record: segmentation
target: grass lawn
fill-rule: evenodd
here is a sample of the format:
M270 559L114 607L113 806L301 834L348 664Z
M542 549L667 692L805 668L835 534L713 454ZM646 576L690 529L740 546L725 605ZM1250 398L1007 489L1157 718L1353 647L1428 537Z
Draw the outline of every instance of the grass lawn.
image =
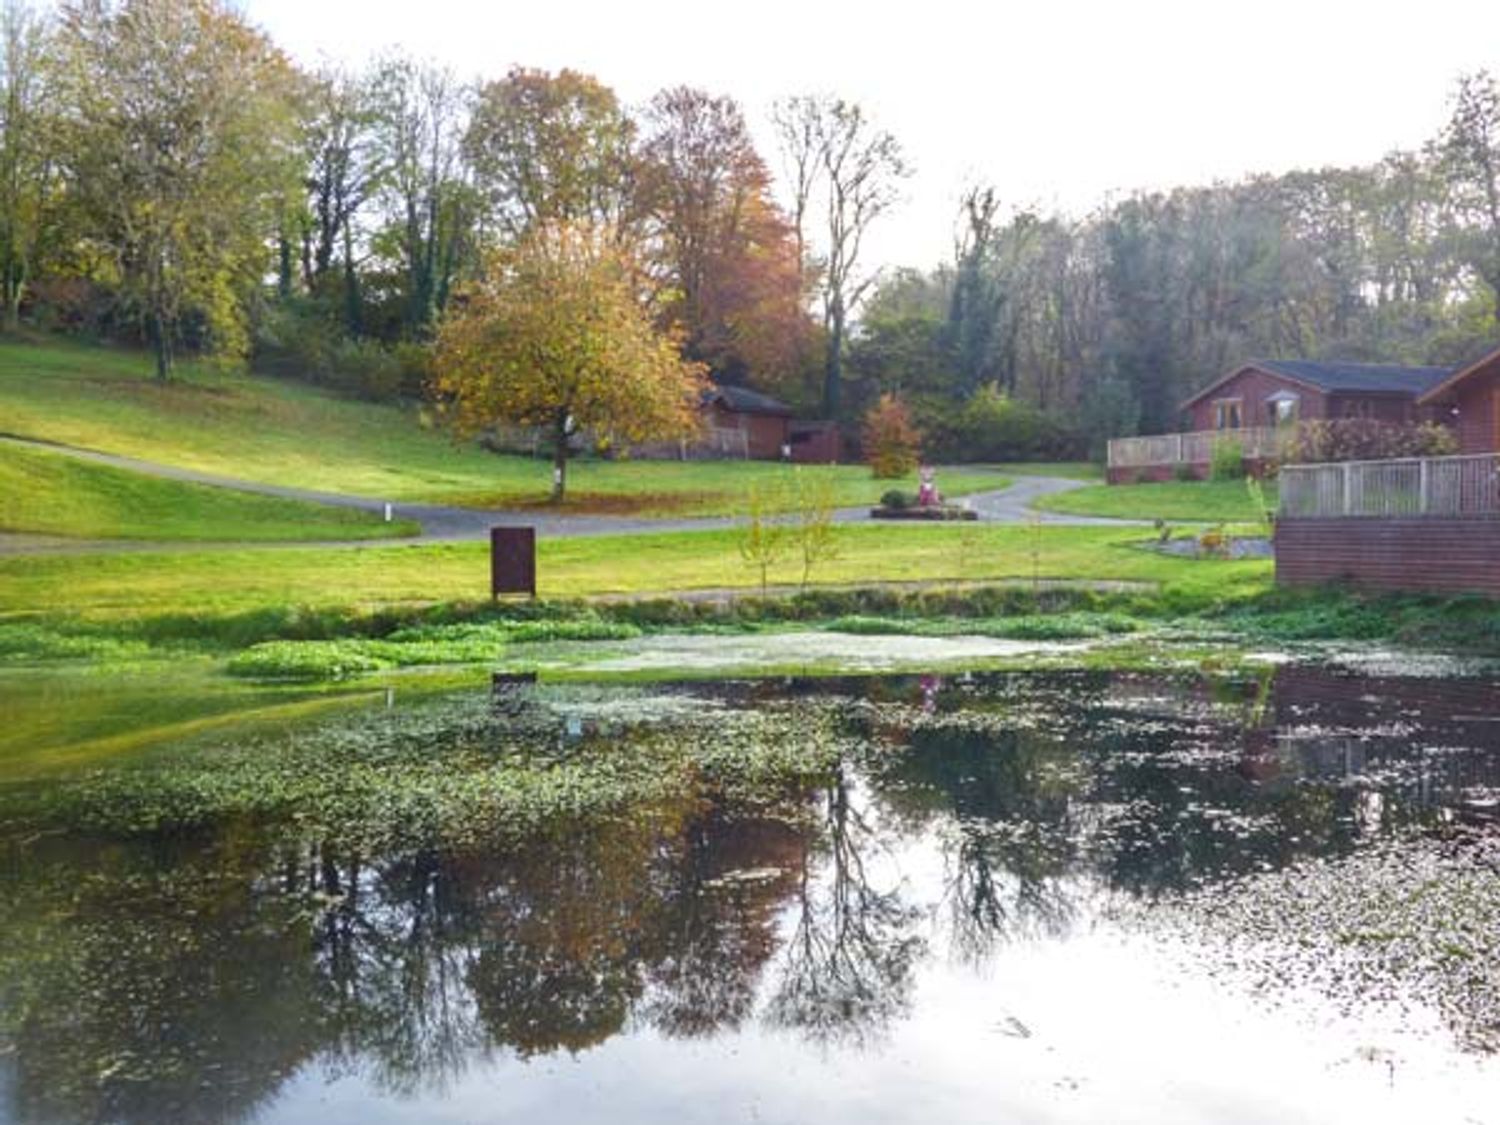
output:
M1172 482L1087 487L1042 498L1036 506L1063 513L1141 519L1156 519L1213 523L1257 523L1260 519L1245 481L1236 480L1212 482ZM1272 481L1262 484L1266 504L1274 509L1277 499L1277 485Z
M459 446L423 423L417 411L344 399L290 380L224 373L205 365L183 363L179 379L166 386L154 382L148 357L138 352L60 341L24 342L0 341L0 431L257 481L403 501L429 501L481 507L507 507L544 500L550 484L550 465L544 460L491 454L471 445ZM786 475L785 466L761 462L580 461L569 469L570 509L654 515L722 515L743 513L748 488ZM873 480L864 466L808 467L803 472L832 477L840 505L868 505L897 482ZM1005 480L992 471L978 469L941 472L940 485L949 496L1004 486Z
M1056 477L1077 480L1093 480L1102 481L1104 477L1103 467L1093 462L1082 461L1078 462L1010 462L1000 463L990 466L993 470L1012 476L1041 476Z
M417 533L419 526L409 520L386 523L374 514L149 477L52 453L0 442L0 531L77 537L209 541L262 541L376 538Z
M309 547L209 552L149 553L0 559L0 614L63 613L98 618L140 618L170 614L216 617L280 607L375 607L487 597L487 547L481 544L330 549ZM1267 589L1272 569L1269 561L1203 561L1166 557L1134 547L1140 536L1112 528L900 527L855 525L836 528L839 557L814 569L814 583L1051 578L1157 582L1199 600L1228 600ZM541 594L552 597L755 586L758 579L739 557L737 533L716 531L612 537L543 540L538 547ZM772 575L772 582L795 583L799 568L786 561Z

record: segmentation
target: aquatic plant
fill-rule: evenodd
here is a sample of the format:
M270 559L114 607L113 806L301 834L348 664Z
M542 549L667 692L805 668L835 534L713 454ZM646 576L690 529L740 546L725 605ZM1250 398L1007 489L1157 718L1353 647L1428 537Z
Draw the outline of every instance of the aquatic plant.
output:
M656 719L614 707L559 706L560 687L523 700L519 709L499 707L472 691L365 715L302 724L287 730L226 740L204 738L132 765L81 774L39 792L22 786L0 793L0 820L123 835L152 834L245 820L297 839L333 836L349 847L426 847L521 836L571 820L625 814L665 801L716 797L770 803L826 776L838 758L839 746L816 709L664 709Z

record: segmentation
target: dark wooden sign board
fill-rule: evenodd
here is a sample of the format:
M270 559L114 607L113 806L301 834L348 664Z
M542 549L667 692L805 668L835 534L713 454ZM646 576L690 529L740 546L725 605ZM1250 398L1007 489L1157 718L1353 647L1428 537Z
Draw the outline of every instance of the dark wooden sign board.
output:
M522 594L534 598L536 594L536 570L535 529L531 527L492 527L490 534L491 546L491 593L493 598L506 594Z

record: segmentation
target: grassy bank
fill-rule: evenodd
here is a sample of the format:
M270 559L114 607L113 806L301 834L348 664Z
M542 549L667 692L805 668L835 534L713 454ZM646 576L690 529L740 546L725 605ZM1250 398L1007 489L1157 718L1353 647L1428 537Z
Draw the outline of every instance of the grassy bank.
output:
M549 492L551 467L545 459L491 454L472 445L456 445L413 409L344 399L295 381L226 373L186 362L177 381L162 385L152 378L148 358L133 351L50 341L0 343L0 430L22 436L262 482L401 501L428 501L479 507L510 507L543 502ZM765 462L663 462L583 460L571 467L568 510L656 515L722 515L743 513L747 490L785 477L787 467ZM803 472L831 480L837 504L855 506L872 503L887 489L904 482L875 481L865 466L807 466ZM944 471L940 484L949 495L1003 487L1004 480L989 470Z
M168 615L212 619L292 606L381 608L484 599L488 592L487 546L481 543L339 549L291 548L0 559L0 614L62 614L91 618L138 619ZM1207 598L1234 599L1266 589L1271 565L1263 560L1227 562L1167 557L1139 548L1140 533L1111 528L986 526L930 527L851 525L834 529L837 557L816 565L812 577L819 584L1065 580L1074 581L1148 583ZM759 577L742 562L734 530L545 540L539 544L540 593L549 598L637 595L655 592L755 588ZM771 571L773 584L800 584L800 565L787 559Z
M378 538L416 534L421 529L412 521L385 522L376 514L149 477L47 451L0 442L0 531L87 538L201 541L280 541Z
M1061 513L1119 518L1212 523L1256 523L1262 518L1244 481L1181 482L1177 481L1132 485L1094 486L1042 497L1037 503L1038 507ZM1274 509L1277 499L1276 482L1265 482L1262 487L1266 505Z

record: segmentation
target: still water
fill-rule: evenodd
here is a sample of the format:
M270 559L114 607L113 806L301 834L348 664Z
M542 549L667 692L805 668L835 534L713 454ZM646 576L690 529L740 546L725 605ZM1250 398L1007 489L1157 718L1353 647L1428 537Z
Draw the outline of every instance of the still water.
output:
M1291 666L1251 681L1100 673L743 681L587 688L505 681L407 702L375 694L253 734L215 728L208 754L240 737L317 745L339 725L426 739L453 769L521 742L558 756L601 752L759 710L837 734L838 762L819 782L794 793L706 792L608 814L563 818L516 837L428 846L350 844L292 805L282 817L202 814L130 818L67 803L66 794L115 770L169 767L186 742L134 747L122 760L27 771L0 783L0 1120L19 1122L1006 1122L1500 1122L1495 799L1500 787L1500 684L1484 679L1376 678Z

